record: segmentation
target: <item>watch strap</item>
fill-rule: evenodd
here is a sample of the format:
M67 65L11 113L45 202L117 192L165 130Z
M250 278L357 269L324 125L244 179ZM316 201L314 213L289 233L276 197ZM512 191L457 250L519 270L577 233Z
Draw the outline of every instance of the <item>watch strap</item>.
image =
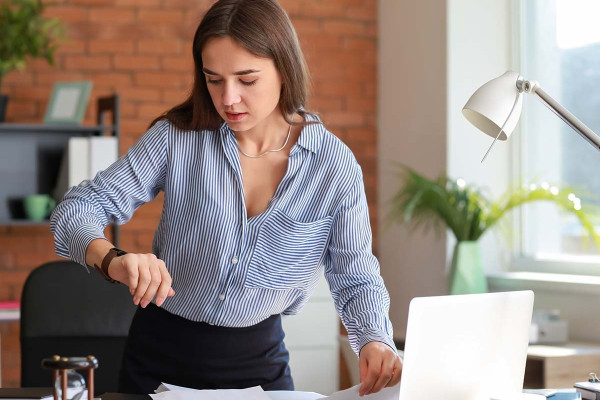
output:
M115 247L112 247L103 259L100 267L94 263L94 266L103 277L108 281L112 283L121 283L116 280L111 278L108 273L108 268L113 258L121 256L128 253L124 251Z

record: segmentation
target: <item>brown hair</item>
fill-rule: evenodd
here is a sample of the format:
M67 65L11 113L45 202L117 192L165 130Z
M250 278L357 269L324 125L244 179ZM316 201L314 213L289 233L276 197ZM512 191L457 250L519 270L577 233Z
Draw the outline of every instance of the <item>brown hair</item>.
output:
M209 94L205 79L201 54L204 46L210 38L230 37L255 56L272 59L281 77L282 87L279 105L281 112L288 123L292 123L291 118L295 112L303 116L308 112L304 108L307 99L310 82L308 70L296 33L286 12L275 0L218 0L207 12L198 27L194 36L192 51L195 65L193 86L189 97L182 103L170 109L152 121L150 127L160 120L166 119L180 129L191 130L216 129L223 121L216 110Z

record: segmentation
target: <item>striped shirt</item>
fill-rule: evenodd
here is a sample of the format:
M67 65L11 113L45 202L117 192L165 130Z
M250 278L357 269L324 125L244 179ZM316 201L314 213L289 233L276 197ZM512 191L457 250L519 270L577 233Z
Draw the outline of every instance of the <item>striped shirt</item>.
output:
M296 314L304 307L323 272L328 282L336 307L349 334L351 344L355 352L370 341L384 342L394 349L391 323L388 317L389 296L379 272L379 263L372 253L372 237L361 168L349 148L319 123L305 126L290 152L286 172L266 210L260 214L247 218L239 155L235 134L225 122L217 130L189 131L180 130L166 120L161 120L150 128L123 156L93 179L71 188L51 216L51 225L57 254L84 265L87 246L93 239L104 238L103 230L110 223L124 224L129 221L136 209L164 191L164 205L152 246L153 253L164 261L171 276L176 295L165 300L163 309L187 319L228 327L243 327L256 324L274 314ZM318 120L317 116L309 115L308 120Z

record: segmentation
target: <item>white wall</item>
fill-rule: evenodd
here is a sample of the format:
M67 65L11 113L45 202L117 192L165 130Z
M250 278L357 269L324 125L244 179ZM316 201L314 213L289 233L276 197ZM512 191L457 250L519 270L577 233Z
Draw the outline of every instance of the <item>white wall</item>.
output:
M511 31L511 0L449 0L447 4L448 17L447 36L448 55L447 60L448 105L447 112L447 165L449 176L465 179L469 183L485 189L485 193L491 198L497 198L505 191L511 180L511 141L497 142L483 164L481 160L493 139L479 131L463 117L461 110L474 91L483 84L511 69L512 61ZM485 234L481 241L481 245L484 264L487 271L498 271L507 267L510 261L509 239L503 237L497 230ZM449 253L451 252L454 241L452 236L449 240Z
M409 300L416 296L442 294L446 292L445 274L446 245L444 237L437 238L432 234L426 235L396 226L388 227L388 201L400 184L394 172L394 162L401 162L414 168L430 177L438 175L446 166L446 10L443 0L379 0L379 89L378 108L379 112L378 163L379 255L381 272L391 296L390 317L394 326L395 338L404 338Z

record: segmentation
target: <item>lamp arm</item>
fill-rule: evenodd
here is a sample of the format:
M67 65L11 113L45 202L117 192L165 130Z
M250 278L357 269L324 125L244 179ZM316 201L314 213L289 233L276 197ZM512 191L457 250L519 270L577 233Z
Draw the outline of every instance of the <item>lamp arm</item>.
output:
M542 103L548 107L552 111L576 132L598 150L600 150L600 137L553 98L541 88L537 82L524 81L522 88L523 90L529 93L534 93Z

